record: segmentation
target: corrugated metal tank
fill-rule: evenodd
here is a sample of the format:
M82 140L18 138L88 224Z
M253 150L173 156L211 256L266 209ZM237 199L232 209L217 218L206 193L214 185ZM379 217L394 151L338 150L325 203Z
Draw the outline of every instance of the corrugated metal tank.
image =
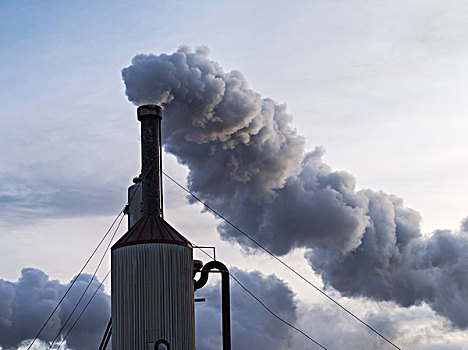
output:
M166 341L172 350L195 350L193 271L193 252L191 244L159 216L144 216L112 248L112 350L152 350L159 341Z

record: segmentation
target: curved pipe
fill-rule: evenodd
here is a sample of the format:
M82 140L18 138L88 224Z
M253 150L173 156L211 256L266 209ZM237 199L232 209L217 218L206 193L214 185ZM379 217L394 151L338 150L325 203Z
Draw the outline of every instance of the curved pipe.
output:
M201 288L206 285L210 271L213 269L217 269L221 272L222 278L221 285L222 283L222 318L223 340L223 350L231 350L231 337L230 314L230 289L229 272L226 266L222 263L218 261L211 261L204 266L200 272L201 275L199 279L194 281L194 289L197 290Z
M197 290L205 286L208 280L209 272L213 269L217 269L221 272L228 272L228 270L226 266L222 263L218 261L211 261L204 265L201 271L200 272L201 275L199 279L194 281L194 289Z

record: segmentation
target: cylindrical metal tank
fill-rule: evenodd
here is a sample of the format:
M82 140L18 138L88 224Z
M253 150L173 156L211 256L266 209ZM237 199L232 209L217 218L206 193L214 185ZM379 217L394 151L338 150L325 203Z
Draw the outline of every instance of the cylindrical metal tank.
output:
M122 241L114 246L112 252L112 342L114 350L149 350L156 342L164 340L168 342L171 349L190 350L195 349L194 328L193 260L192 250L189 244L181 241L166 242L162 239L158 242L152 243L145 239L145 243ZM134 225L137 229L141 226L157 226L155 222L141 222ZM138 230L132 230L134 235Z

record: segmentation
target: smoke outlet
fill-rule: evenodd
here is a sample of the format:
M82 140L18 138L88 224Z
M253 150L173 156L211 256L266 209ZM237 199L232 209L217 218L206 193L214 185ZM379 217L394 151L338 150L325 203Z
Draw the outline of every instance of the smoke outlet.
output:
M142 173L142 216L151 216L153 215L162 216L162 194L161 171L162 167L161 160L161 131L162 109L159 105L143 105L137 108L137 117L141 124L141 144L142 166L141 175Z

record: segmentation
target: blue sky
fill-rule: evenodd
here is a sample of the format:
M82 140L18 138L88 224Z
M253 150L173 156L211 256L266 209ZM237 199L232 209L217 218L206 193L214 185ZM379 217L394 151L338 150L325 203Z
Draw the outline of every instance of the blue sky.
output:
M466 112L468 108L468 4L463 1L396 1L389 3L377 1L212 1L46 1L2 1L0 5L0 151L0 279L17 280L22 267L37 266L62 282L70 279L125 201L126 188L139 170L138 124L135 117L135 108L127 101L120 72L136 53L171 53L181 45L208 45L212 57L227 70L241 70L254 90L287 105L298 133L305 136L307 150L321 144L326 150L325 161L335 169L345 170L356 176L358 188L370 188L396 194L423 216L423 232L428 235L436 229L458 229L461 220L468 216L468 145ZM243 254L230 252L230 245L217 237L215 220L207 214L199 215L200 208L186 204L183 194L166 184L167 219L183 231L194 230L193 237L200 243L219 245L221 251L247 270L250 263ZM188 171L177 164L172 156L165 155L166 170L183 182ZM445 327L444 320L427 315L434 326L432 335L435 340ZM460 339L466 333L454 332L452 348L468 348ZM299 287L296 292L305 303L317 300ZM302 252L296 252L286 259L302 267ZM277 272L267 258L260 256L268 273ZM384 311L394 316L391 305ZM191 217L189 224L180 217ZM303 271L311 273L307 265Z

